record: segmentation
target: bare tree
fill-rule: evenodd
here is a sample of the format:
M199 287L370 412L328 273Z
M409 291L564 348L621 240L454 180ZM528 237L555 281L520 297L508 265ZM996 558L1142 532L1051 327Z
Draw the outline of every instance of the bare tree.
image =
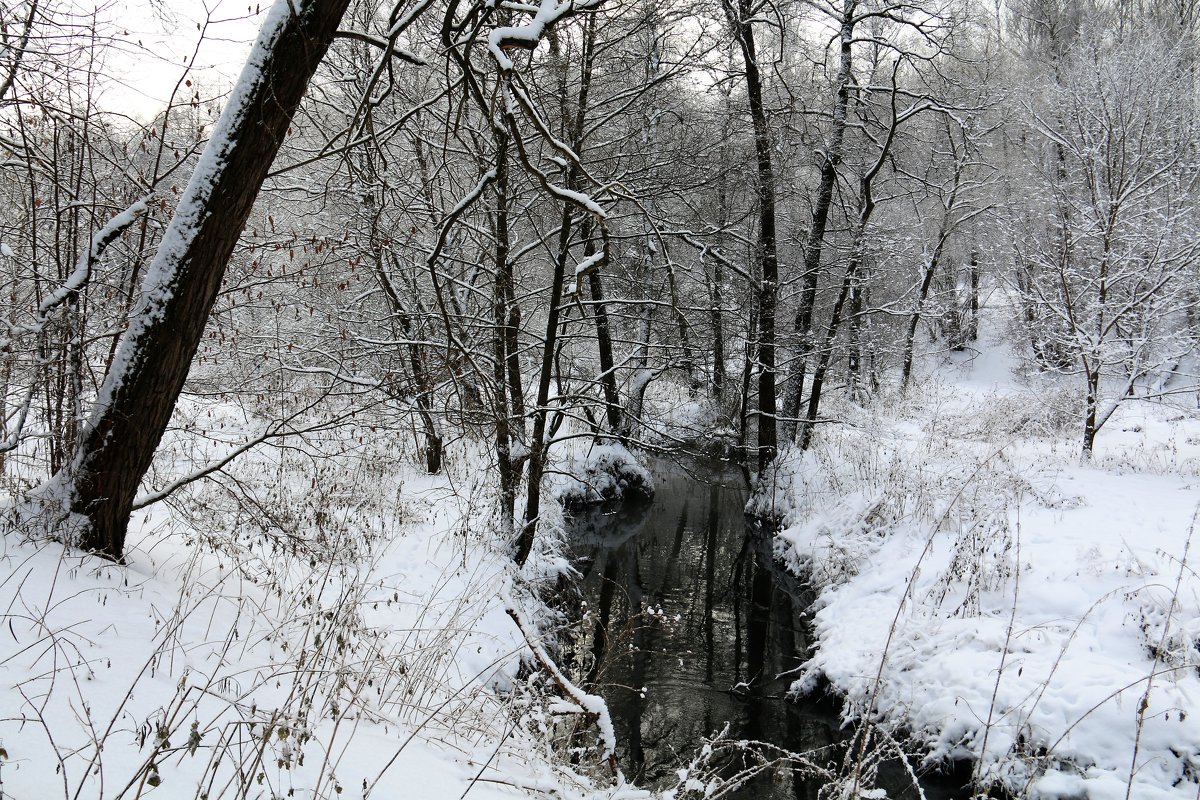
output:
M779 268L776 211L776 175L772 157L772 139L763 94L764 89L753 25L756 11L748 0L724 0L723 7L741 52L748 100L753 127L757 170L758 232L758 248L757 345L758 395L757 431L758 466L761 473L774 458L778 449L776 378L776 335L775 328L779 291Z
M1039 179L1034 189L1048 214L1031 205L1018 212L1014 247L1019 265L1012 282L1034 330L1043 364L1080 376L1084 393L1081 440L1082 458L1090 459L1096 435L1124 399L1139 392L1153 396L1193 389L1196 377L1174 374L1198 343L1187 319L1194 311L1195 259L1200 250L1200 230L1191 198L1196 187L1194 132L1189 125L1192 77L1179 67L1178 42L1150 29L1118 40L1099 25L1085 28L1054 65L1054 76L1042 78L1026 109L1032 146L1028 151Z
M331 42L349 0L278 0L269 14L236 87L182 197L142 285L142 297L119 346L72 459L53 479L43 497L73 514L63 531L79 546L114 559L122 558L129 515L137 489L169 420L176 399L184 383L227 262L309 80Z

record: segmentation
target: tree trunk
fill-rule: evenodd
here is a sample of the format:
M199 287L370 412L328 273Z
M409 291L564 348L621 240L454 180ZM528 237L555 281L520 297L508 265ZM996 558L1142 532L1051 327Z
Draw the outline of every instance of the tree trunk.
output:
M1098 429L1098 412L1100 376L1098 372L1085 365L1085 374L1087 385L1081 455L1082 462L1090 462L1093 454L1094 442Z
M810 227L804 250L803 286L793 328L799 339L799 351L786 381L782 413L785 442L792 439L799 415L808 360L813 353L813 323L824 238L839 166L842 159L849 104L852 74L856 0L844 0L840 33L840 53L837 91L834 103L830 139L822 155L820 179Z
M842 318L842 311L855 281L860 259L858 248L861 248L861 231L857 238L855 253L851 258L844 277L840 291L833 308L828 326L817 354L818 358L813 374L807 411L799 431L799 446L803 451L811 445L812 436L818 416L824 381L831 361L833 342L837 335Z
M927 262L918 293L916 307L909 320L905 336L902 364L901 387L901 393L906 391L910 382L914 359L915 341L915 335L921 319L924 305L928 297L929 290L936 274L938 263L937 257L933 257Z
M734 27L743 57L748 101L754 129L759 210L759 262L761 277L758 295L758 360L759 370L757 430L759 472L764 471L774 458L778 450L776 385L775 328L779 277L776 230L776 181L771 154L771 140L762 93L762 80L756 57L756 49L751 20L754 14L750 0L739 0L736 9L726 0L725 11Z
M416 389L415 400L416 409L422 425L423 443L419 437L417 443L424 456L427 471L432 475L441 471L444 446L443 440L434 417L433 404L434 384L418 339L419 332L410 312L406 307L389 274L379 223L386 197L382 191L377 198L375 193L381 183L370 150L363 148L360 161L348 160L355 181L365 184L361 203L370 220L367 246L374 264L376 278L391 310L391 317L399 327L406 342L400 349L401 362L407 362ZM399 260L388 250L397 275L402 270ZM374 135L373 120L367 118L366 129Z
M526 506L521 530L516 543L514 559L519 566L523 566L531 552L540 515L541 485L547 459L547 424L549 413L549 393L554 370L554 355L557 343L562 300L562 292L569 250L566 245L570 235L570 224L561 226L558 257L554 266L541 365L540 369L532 435L529 442L529 463L527 477ZM565 213L569 216L569 207Z
M750 401L752 378L756 349L755 344L758 334L758 321L757 308L752 305L748 322L746 342L743 350L742 369L740 379L740 385L738 415L739 423L738 450L743 456L739 459L744 463L748 460L749 448L748 443L749 439Z
M695 355L690 342L690 327L686 316L681 306L673 263L668 254L665 261L672 311L676 319L679 336L679 345L682 352L682 362L681 367L687 376L690 397L695 398L704 386L704 382L698 374Z
M873 196L873 182L884 164L895 138L895 134L900 121L896 114L894 105L896 94L894 87L892 97L893 105L892 118L887 135L882 143L875 163L859 180L859 196L858 215L852 238L850 257L839 295L832 310L831 317L818 354L818 365L814 371L807 412L800 430L799 446L803 450L810 445L818 414L824 380L831 361L833 344L840 326L842 310L861 271L865 255L866 230L875 208Z
M610 323L606 307L600 271L594 268L588 272L589 289L595 322L599 360L601 372L599 378L605 399L606 415L610 432L623 440L626 436L626 424L623 418L616 381L616 371L614 358ZM590 246L585 252L585 257L592 255Z
M603 393L609 431L623 442L627 436L626 423L623 417L618 388L610 319L608 314L601 273L594 268L587 271L588 286L596 334L600 373L598 377ZM582 61L575 116L568 132L568 138L573 151L582 158L585 146L584 135L595 57L596 15L589 15L584 26ZM580 238L585 239L584 259L595 255L594 226L591 218L585 217L580 222ZM568 110L566 105L567 87L565 70L561 75L560 86L563 120L567 119ZM549 38L552 55L559 56L559 36L552 32ZM574 163L568 172L576 177L567 180L578 182L579 165ZM570 221L566 216L564 224Z
M631 376L627 390L627 405L624 417L629 435L633 435L643 423L645 394L649 385L661 372L650 366L650 343L657 307L652 301L661 298L662 284L656 285L657 259L660 255L667 280L672 312L677 314L670 256L665 250L657 226L659 207L656 182L658 178L660 153L659 118L664 114L655 97L647 110L645 124L642 130L643 144L648 158L647 177L652 189L645 201L645 213L643 217L642 244L643 255L640 274L635 273L634 279L639 290L640 315L631 360ZM646 56L643 81L648 85L656 81L660 73L660 61L657 18L652 11L647 25L651 43ZM686 348L686 335L683 339Z
M860 402L860 397L862 354L862 338L864 310L865 279L860 270L853 281L850 293L850 304L848 324L847 392L848 399L852 402Z
M528 465L525 508L520 532L515 543L514 559L518 566L523 566L532 550L540 517L541 484L548 458L549 439L553 437L553 430L548 430L550 385L554 377L563 288L569 259L575 209L566 203L561 219L538 383L536 405L533 411L533 429L528 448ZM609 421L618 435L622 433L622 422L617 398L611 339L599 273L599 263L589 269L589 289L596 303L596 324L601 363L601 380L605 395ZM593 64L595 39L595 17L590 16L585 29L584 57L577 111L570 137L575 154L581 154ZM577 191L584 175L581 163L573 160L566 172L568 190ZM594 254L589 224L580 224L581 233L586 240L585 253ZM558 40L551 35L550 46L557 50Z
M424 437L424 452L427 472L437 475L441 470L444 445L433 415L433 383L420 346L417 341L418 332L409 311L405 308L401 299L385 269L382 258L382 248L373 245L378 280L391 308L392 316L396 319L407 342L404 348L417 393L415 399L418 415L421 419Z
M636 339L637 346L631 360L632 374L627 391L627 407L624 415L627 432L631 435L636 432L643 421L644 411L644 397L649 384L656 377L656 372L650 366L650 339L653 327L654 307L651 303L642 303L641 317L638 321ZM648 268L642 282L644 287L651 271Z
M497 150L495 173L496 207L492 218L494 230L493 323L493 387L497 467L500 486L500 517L503 535L510 536L513 527L520 468L524 453L514 453L514 443L524 450L524 393L519 366L519 355L515 349L515 335L509 335L514 323L519 323L519 311L514 303L513 268L509 260L508 191L508 158L509 138L505 132L496 132Z
M724 342L725 335L723 313L723 292L722 288L723 276L722 268L719 260L714 259L713 273L710 284L709 316L712 330L713 366L711 381L711 391L718 408L724 410L725 390L727 382Z
M966 337L968 341L976 341L978 337L979 291L979 279L978 256L977 251L973 248L970 255L969 272L969 282L968 319Z
M290 122L312 76L328 48L349 0L276 0L235 89L181 199L143 284L141 300L122 340L71 464L52 478L51 491L59 487L66 508L85 519L74 540L80 546L116 560L122 558L129 515L136 491L167 425L186 378L227 263L269 169L288 132Z

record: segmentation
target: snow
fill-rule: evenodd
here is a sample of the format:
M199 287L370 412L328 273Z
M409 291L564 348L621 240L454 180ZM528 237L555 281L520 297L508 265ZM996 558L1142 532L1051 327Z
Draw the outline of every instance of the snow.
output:
M1008 309L994 308L985 314L978 351L927 364L911 395L869 411L847 405L834 414L847 424L823 427L811 452L785 454L767 489L752 501L755 510L783 513L776 554L794 571L810 575L820 592L812 617L819 643L793 690L810 693L826 683L846 698L845 716L910 736L927 763L977 758L976 776L1024 797L1195 798L1200 767L1200 717L1193 713L1200 698L1200 574L1195 570L1200 479L1200 415L1197 410L1138 400L1125 402L1100 434L1092 463L1079 464L1079 406L1073 386L1057 378L1014 373L1017 362L996 322Z
M577 264L575 270L576 279L578 279L600 264L605 259L605 253L600 251L584 259Z
M488 33L488 48L502 72L510 72L515 65L505 52L506 47L519 47L525 49L532 49L536 47L548 26L575 10L576 5L573 1L560 4L555 0L542 0L537 7L526 6L524 10L533 12L533 18L525 24L516 26L499 26Z
M124 210L115 215L98 231L93 235L88 249L80 257L72 273L68 277L61 287L47 295L39 305L38 312L40 319L50 310L61 303L69 295L82 289L88 279L92 267L106 242L132 224L149 210L146 199L139 199Z
M350 428L251 452L223 469L220 483L203 480L134 515L125 567L75 553L57 544L4 536L0 552L0 612L5 635L0 643L0 745L9 753L2 774L5 797L114 797L149 789L162 798L253 796L462 798L522 797L530 786L564 798L643 797L626 789L600 788L553 752L555 691L541 670L520 671L531 646L506 612L513 608L524 620L553 620L529 583L517 581L507 547L490 524L495 492L475 466L483 455L464 446L448 457L446 475L424 476L415 457L396 450L395 435L366 437L373 419ZM219 456L227 443L204 438L194 420L234 436L249 425L240 408L185 400L157 458L151 486ZM542 537L526 573L555 572L552 537ZM604 719L590 694L567 699Z
M579 192L554 185L550 185L550 189L555 195L586 209L590 213L598 219L603 220L607 219L607 212L594 200L589 195Z
M39 304L34 322L28 326L10 325L6 336L0 339L0 351L8 348L17 336L41 332L46 324L49 312L83 288L89 279L92 268L108 244L124 230L135 222L148 211L146 197L133 202L129 207L115 215L91 237L88 249L81 254L72 272L59 288L47 294ZM12 257L14 251L7 245L0 242L0 256Z
M616 740L615 731L607 705L602 697L586 692L575 685L558 669L553 660L537 640L526 638L538 661L550 672L554 680L574 702L568 703L558 701L551 704L551 712L556 713L581 712L593 718L599 731L602 748L602 759L607 760L614 756L616 749ZM534 627L511 599L506 597L506 610L518 625L522 631L529 631Z
M632 501L653 497L654 483L650 474L624 445L614 441L599 443L589 436L585 435L558 441L551 450L551 467L546 478L546 491L557 501L566 505L584 505L622 499Z
M725 418L717 402L709 397L693 395L687 387L670 381L651 382L647 387L642 427L639 433L640 438L654 446L672 449L677 448L709 455L723 455L737 443L738 433ZM648 370L635 375L635 380L652 379L655 374Z
M144 278L137 306L131 315L128 327L119 344L111 366L89 419L89 425L95 425L105 412L115 391L127 377L145 331L162 318L166 304L174 294L183 258L206 216L214 189L228 156L236 145L234 133L244 117L251 109L251 99L258 84L264 80L264 69L274 45L292 12L293 0L276 0L263 20L259 34L210 138L201 154Z

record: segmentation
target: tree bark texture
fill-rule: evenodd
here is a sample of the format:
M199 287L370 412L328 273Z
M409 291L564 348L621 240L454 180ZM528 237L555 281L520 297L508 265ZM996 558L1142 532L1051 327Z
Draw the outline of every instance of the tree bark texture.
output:
M727 0L725 10L734 26L743 57L748 100L754 131L758 183L759 221L759 257L761 278L757 301L758 313L758 365L759 369L757 431L759 472L763 471L775 457L778 445L776 384L775 333L776 311L779 285L776 224L776 181L771 154L771 138L763 99L761 74L758 66L751 20L754 14L750 0L739 0L736 8Z
M517 347L519 309L515 302L513 265L510 260L508 161L510 142L505 129L498 129L495 134L497 148L495 174L496 205L492 217L495 242L494 251L493 302L493 363L495 438L498 474L500 483L500 516L503 532L511 536L522 455L514 452L514 443L524 450L524 394Z
M186 378L229 259L308 84L328 48L350 0L277 0L234 92L184 194L144 282L142 298L119 347L71 463L55 477L71 512L87 518L74 543L113 559L122 558L129 515L136 492L164 432Z

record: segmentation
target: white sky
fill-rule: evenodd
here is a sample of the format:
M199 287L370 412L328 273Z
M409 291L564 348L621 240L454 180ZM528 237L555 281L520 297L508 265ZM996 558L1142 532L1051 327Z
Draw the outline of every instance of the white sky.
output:
M202 99L224 93L237 77L271 0L156 0L117 0L102 13L130 44L125 52L114 52L108 58L108 70L116 82L103 93L102 106L146 120L165 107L168 98L187 67L185 60L193 65L188 76L201 90ZM189 99L194 88L178 98Z

